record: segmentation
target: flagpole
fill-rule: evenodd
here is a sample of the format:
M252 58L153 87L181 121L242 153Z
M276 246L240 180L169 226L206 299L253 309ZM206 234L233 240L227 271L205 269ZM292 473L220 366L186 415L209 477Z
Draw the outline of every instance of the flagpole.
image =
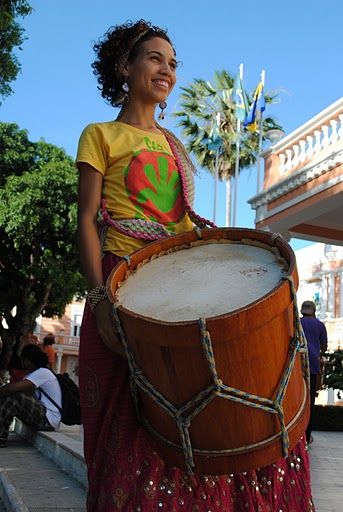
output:
M215 163L215 171L214 190L214 195L213 214L213 223L216 224L216 219L217 201L217 187L218 179L219 171L218 173L219 155L219 150L216 150Z
M232 219L232 226L235 227L236 225L237 203L238 185L239 166L240 154L240 142L241 120L237 117L236 138L236 159L235 163L234 186L233 210ZM243 64L241 63L239 67L239 76L242 83L243 81Z
M259 124L259 144L258 148L257 167L257 194L260 192L261 188L261 154L262 150L263 134L263 114L261 109L260 113ZM262 70L261 75L262 90L262 94L264 94L265 78L265 70Z

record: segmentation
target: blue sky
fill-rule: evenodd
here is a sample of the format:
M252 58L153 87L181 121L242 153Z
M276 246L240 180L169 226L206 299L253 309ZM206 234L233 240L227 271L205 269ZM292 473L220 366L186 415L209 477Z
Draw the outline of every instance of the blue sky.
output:
M266 90L278 90L280 102L268 108L268 113L276 117L287 134L343 95L342 36L343 3L339 0L307 0L282 2L243 0L190 0L173 2L124 0L28 0L35 11L23 21L27 38L18 54L22 67L22 72L13 86L15 93L4 101L0 109L0 121L16 123L29 131L31 140L42 139L65 148L70 155L75 155L79 135L85 125L91 122L114 119L118 112L102 100L90 66L93 59L92 45L110 26L129 20L146 19L167 29L176 47L178 57L183 63L178 72L178 84L168 102L168 114L178 107L179 87L187 85L195 78L212 79L215 70L226 69L236 75L240 62L244 64L246 89L252 91L257 84L261 70L266 69ZM247 227L254 227L254 213L246 202L256 192L256 170L253 168L242 173L239 179L237 225ZM202 171L196 182L196 210L203 216L212 217L213 179ZM225 187L219 185L217 224L224 225L225 209ZM165 120L166 127L174 129L176 120L170 117ZM293 248L303 247L303 242L293 242Z

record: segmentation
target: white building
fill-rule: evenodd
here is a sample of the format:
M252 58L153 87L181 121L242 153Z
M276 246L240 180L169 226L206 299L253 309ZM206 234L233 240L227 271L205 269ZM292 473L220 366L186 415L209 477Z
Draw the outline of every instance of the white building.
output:
M319 243L316 243L296 251L297 264L299 276L299 287L297 296L299 307L304 300L313 300L317 306L317 317L324 322L326 326L328 334L328 349L332 351L338 348L343 348L343 247ZM334 403L335 399L333 391L322 391L319 398L322 403Z

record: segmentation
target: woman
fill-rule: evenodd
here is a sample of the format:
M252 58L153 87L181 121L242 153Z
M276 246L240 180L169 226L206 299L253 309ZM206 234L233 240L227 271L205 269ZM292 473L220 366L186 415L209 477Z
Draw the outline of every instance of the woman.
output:
M85 436L85 452L89 479L88 512L184 511L265 511L304 512L313 510L309 480L308 460L303 438L289 458L267 468L237 475L206 477L188 476L178 469L169 467L151 449L144 429L138 424L130 394L128 366L122 356L121 346L113 329L111 310L104 283L110 271L120 258L143 246L150 240L193 229L193 221L202 226L211 224L197 216L191 208L192 193L191 164L181 143L169 132L161 128L155 121L155 109L158 104L163 112L166 100L176 82L176 56L171 41L164 31L141 20L136 23L117 26L107 32L103 41L95 46L97 58L93 65L104 98L121 109L116 121L88 125L81 136L77 159L79 171L79 239L82 262L90 290L81 331L80 360L80 380ZM99 207L102 219L108 228L101 247L96 221Z
M33 427L40 430L53 430L58 427L61 419L61 415L57 407L48 399L47 395L52 398L57 405L61 406L61 390L56 377L48 367L48 360L46 355L41 350L39 346L32 344L28 344L21 350L21 365L26 374L22 380L8 384L0 388L0 447L6 447L9 429L14 417L19 419Z

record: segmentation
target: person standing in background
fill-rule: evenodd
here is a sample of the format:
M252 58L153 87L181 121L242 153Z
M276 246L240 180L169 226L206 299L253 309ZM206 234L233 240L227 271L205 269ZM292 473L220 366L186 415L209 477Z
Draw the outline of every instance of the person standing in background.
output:
M316 311L316 307L313 301L304 301L301 307L301 313L302 315L301 322L305 336L307 341L308 349L310 372L310 417L306 433L306 438L308 443L312 443L313 439L311 434L312 430L313 417L317 386L317 376L320 372L320 357L327 349L327 332L324 323L317 319L315 315Z
M47 355L48 359L49 367L54 370L56 358L56 353L53 347L55 343L55 338L53 334L49 333L43 340L42 351Z

